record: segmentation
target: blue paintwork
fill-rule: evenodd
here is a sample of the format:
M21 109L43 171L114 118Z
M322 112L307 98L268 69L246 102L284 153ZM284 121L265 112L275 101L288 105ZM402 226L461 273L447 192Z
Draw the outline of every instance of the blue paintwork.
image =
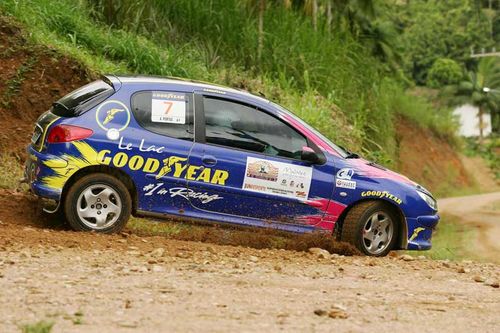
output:
M232 89L174 80L129 78L110 77L116 92L104 102L78 117L70 118L60 118L51 124L49 129L58 124L74 125L92 129L95 133L84 141L98 152L107 151L101 158L111 157L123 152L129 157L140 155L145 161L149 158L160 163L167 157L175 156L187 159L186 163L197 168L197 175L205 168L227 171L229 176L224 185L191 180L181 177L173 177L173 171L157 180L156 172L145 172L141 169L132 171L129 164L119 168L131 177L137 190L137 208L139 212L184 216L245 225L276 228L296 232L306 232L316 230L332 231L336 222L348 208L360 201L370 199L384 200L397 207L405 218L407 229L407 234L400 246L418 250L430 249L432 232L439 219L438 215L417 193L416 184L397 174L368 165L368 161L360 159L346 159L334 150L321 149L327 161L321 165L312 165L302 161L270 156L213 145L176 139L153 133L141 127L130 112L130 120L125 112L118 113L109 124L116 126L127 125L120 133L120 140L108 140L105 130L98 125L97 118L102 123L107 109L124 105L131 111L131 97L133 93L147 90L204 94L241 101L260 108L282 119L286 119L287 113L265 99ZM308 201L248 191L242 188L247 156L314 168ZM47 166L44 162L58 157L64 159L68 156L82 156L73 143L50 144L46 143L40 152L32 146L28 147L29 159L26 172L33 192L41 197L59 200L63 189L47 186L46 178L55 175L55 169ZM221 198L204 203L196 198L187 199L180 195L171 196L168 190L178 188ZM346 168L352 170L352 181L356 181L356 189L338 188L335 184L338 171ZM362 195L367 191L386 191L393 196ZM161 153L154 151L140 151L152 146L164 148ZM216 159L216 165L207 165L204 161L207 157ZM29 174L31 163L35 164L36 174ZM107 103L97 115L97 110L105 103ZM93 160L91 164L103 163ZM72 170L68 173L73 175L76 170ZM159 194L163 188L166 194ZM114 167L111 161L108 166Z

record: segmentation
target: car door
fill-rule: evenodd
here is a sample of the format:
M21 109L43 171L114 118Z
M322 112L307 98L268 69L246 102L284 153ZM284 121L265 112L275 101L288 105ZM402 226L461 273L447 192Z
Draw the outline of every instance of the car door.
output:
M143 172L144 176L137 184L140 209L145 211L163 213L178 213L191 205L187 199L174 193L184 193L187 188L187 181L184 176L188 168L188 155L193 145L194 133L193 94L185 92L152 90L136 92L131 99L132 110L134 117L140 126L128 137L122 136L118 143L119 149L131 156L140 155L144 161Z
M301 154L304 147L316 149L305 137L274 114L250 104L242 103L235 99L207 94L196 94L196 111L197 122L201 120L204 126L197 124L197 128L204 128L204 136L197 137L189 158L189 164L201 166L196 175L187 180L192 205L200 210L241 217L262 219L276 222L298 224L315 224L319 222L323 213L318 207L326 207L333 192L333 166L329 160L321 164L314 164L301 160Z

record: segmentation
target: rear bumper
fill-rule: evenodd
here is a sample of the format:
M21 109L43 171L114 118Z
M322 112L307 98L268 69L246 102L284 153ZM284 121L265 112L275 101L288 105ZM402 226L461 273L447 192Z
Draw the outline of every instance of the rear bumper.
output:
M28 157L26 161L24 173L24 178L30 187L31 191L36 195L43 198L59 201L62 193L62 189L55 189L48 186L41 181L42 177L41 176L51 171L49 168L42 163L48 157L38 152L30 145L27 149Z
M432 246L431 242L432 236L433 231L438 223L440 218L438 214L433 215L421 216L415 218L407 218L408 230L408 241L407 250L429 250Z

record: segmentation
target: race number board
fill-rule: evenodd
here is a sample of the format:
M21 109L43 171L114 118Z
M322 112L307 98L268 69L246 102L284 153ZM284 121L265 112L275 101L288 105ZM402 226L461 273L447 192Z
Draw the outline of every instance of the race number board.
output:
M186 124L186 104L185 96L181 94L154 92L152 96L152 106L151 121L154 122L166 123L179 124Z

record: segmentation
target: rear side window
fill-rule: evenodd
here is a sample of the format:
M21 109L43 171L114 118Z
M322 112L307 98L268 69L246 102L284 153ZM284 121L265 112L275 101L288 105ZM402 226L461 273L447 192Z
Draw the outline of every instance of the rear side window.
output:
M145 129L155 133L179 139L188 140L192 141L194 137L194 121L192 95L184 93L163 91L144 91L133 94L131 103L133 113L138 123Z
M101 80L98 80L84 86L68 94L53 104L52 112L58 116L63 117L75 117L80 115L101 103L102 102L114 93L114 88L109 84Z

